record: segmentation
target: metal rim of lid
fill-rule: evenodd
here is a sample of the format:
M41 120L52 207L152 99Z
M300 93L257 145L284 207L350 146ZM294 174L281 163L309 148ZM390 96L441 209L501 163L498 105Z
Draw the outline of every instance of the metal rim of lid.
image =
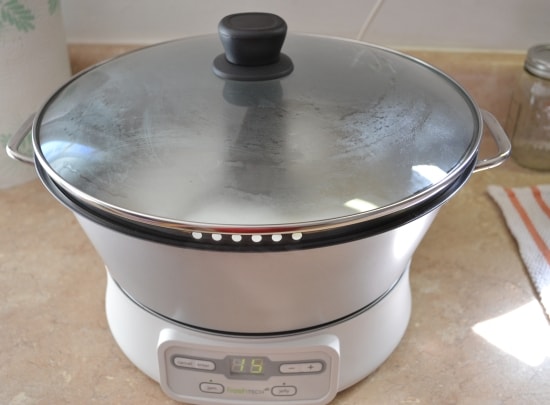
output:
M550 79L550 44L540 44L529 48L525 62L524 66L527 71L532 74L538 77L546 79Z
M455 194L469 178L475 166L476 155L453 182L426 201L419 203L410 209L365 222L348 223L332 228L326 228L290 229L286 231L270 229L260 229L252 233L237 233L225 230L202 228L185 228L161 226L154 222L138 221L134 218L122 217L119 212L111 212L89 205L58 185L48 174L46 169L38 164L36 168L38 176L44 185L59 202L78 215L115 232L165 245L205 250L242 252L285 251L316 248L355 241L390 231L417 219L437 209Z

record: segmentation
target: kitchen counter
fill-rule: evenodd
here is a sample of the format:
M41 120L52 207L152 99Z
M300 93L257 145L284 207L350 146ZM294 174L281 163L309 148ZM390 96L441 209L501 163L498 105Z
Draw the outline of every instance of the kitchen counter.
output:
M537 325L548 328L514 241L498 208L486 193L489 184L516 186L550 183L550 175L521 168L510 160L498 168L474 174L467 183L442 209L413 258L411 273L413 303L412 318L402 342L386 362L365 380L339 394L333 403L337 405L376 404L550 404L550 350L536 346L542 332L530 331ZM36 179L29 183L0 192L0 369L0 404L176 404L162 393L159 385L137 370L116 346L105 319L104 298L106 275L101 261L71 213L54 199ZM508 54L408 51L446 71L466 88L481 107L493 112L501 122L505 123L512 88L521 69L523 55ZM132 48L127 46L72 45L69 50L75 72L93 63ZM478 332L492 325L502 328L499 337L508 337L508 345L498 344ZM482 154L492 153L491 139L483 142Z

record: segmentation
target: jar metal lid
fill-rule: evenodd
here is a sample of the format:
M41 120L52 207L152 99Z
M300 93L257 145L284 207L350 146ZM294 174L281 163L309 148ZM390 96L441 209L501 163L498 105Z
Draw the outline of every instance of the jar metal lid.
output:
M529 49L527 55L524 66L527 71L532 74L538 77L546 79L550 79L550 44L542 44L533 46Z

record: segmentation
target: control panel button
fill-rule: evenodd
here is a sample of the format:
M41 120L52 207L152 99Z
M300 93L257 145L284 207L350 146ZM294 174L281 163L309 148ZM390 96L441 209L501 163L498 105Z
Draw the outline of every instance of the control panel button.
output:
M319 362L311 362L307 363L302 363L302 372L309 373L317 373L323 371L323 363Z
M314 362L292 363L285 363L280 365L279 369L280 373L285 374L312 373L319 373L323 371L324 365L321 361L315 361Z
M184 357L177 356L173 358L173 362L176 367L190 368L194 368L195 363L196 359L191 359Z
M207 382L201 382L199 386L200 391L205 392L203 393L219 394L223 394L224 392L224 386L220 384Z
M211 371L215 370L215 364L213 361L201 359L194 359L181 356L175 356L173 359L173 364L177 367L194 369L207 371Z
M297 388L294 386L274 386L271 391L272 395L275 396L293 396L297 394Z
M211 371L215 370L215 364L213 361L205 360L196 360L195 364L195 368L201 370Z
M281 373L285 374L300 373L300 363L286 363L280 365L279 370Z

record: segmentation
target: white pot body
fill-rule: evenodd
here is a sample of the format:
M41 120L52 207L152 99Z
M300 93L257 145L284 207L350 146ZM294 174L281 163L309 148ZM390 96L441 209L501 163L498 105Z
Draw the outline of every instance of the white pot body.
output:
M360 310L383 296L398 280L405 270L415 250L437 214L436 209L412 221L389 231L356 241L312 249L269 252L237 252L194 249L168 245L130 236L101 225L79 214L75 215L105 263L111 275L123 290L135 300L151 310L180 323L221 332L244 333L281 333L313 327L334 321Z
M182 400L186 403L214 404L218 398L214 395L203 394L194 398L183 398L175 396L172 390L166 388L166 379L159 363L159 342L163 331L168 329L177 333L179 345L185 346L189 343L199 343L205 347L219 349L227 353L246 351L267 354L282 348L286 350L302 346L308 346L317 339L327 336L335 337L339 344L339 370L336 391L340 391L363 379L381 365L393 351L398 344L406 330L411 313L411 299L407 269L392 290L376 305L344 322L294 335L256 338L233 336L221 336L198 332L169 322L144 310L125 296L108 275L106 299L106 312L110 328L115 339L126 356L143 372L161 384L166 393L176 400ZM325 401L312 401L307 403L320 404L330 402L329 396ZM209 378L218 378L218 376L205 375Z

